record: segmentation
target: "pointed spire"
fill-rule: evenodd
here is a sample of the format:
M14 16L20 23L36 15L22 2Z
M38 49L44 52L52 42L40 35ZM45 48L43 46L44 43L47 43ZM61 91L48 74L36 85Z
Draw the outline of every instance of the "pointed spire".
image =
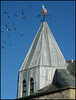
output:
M53 35L47 23L46 22L42 22L40 27L31 46L24 61L20 70L20 71L26 69L31 68L37 66L47 66L59 68L63 68L66 67L66 62L60 50L54 37L53 36Z

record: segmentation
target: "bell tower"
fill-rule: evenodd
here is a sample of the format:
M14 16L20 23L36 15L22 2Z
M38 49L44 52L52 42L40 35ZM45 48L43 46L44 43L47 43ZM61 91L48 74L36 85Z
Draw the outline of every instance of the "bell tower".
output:
M62 54L62 53L53 35L47 23L48 22L43 21L41 24L39 29L37 33L29 50L27 54L19 71L18 86L18 94L17 98L21 98L26 96L31 95L37 91L38 90L52 83L54 75L56 69L65 69L66 67L66 62L63 55Z

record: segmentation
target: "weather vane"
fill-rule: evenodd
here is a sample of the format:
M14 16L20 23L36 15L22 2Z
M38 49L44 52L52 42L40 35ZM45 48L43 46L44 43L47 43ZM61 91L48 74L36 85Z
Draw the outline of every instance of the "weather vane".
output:
M50 15L51 14L47 15L47 11L45 7L44 9L44 5L42 3L42 9L43 15L40 15L40 14L36 17L40 18L38 17L43 16L43 20L40 21L45 21L45 16L50 16ZM49 18L51 21L51 17Z
M44 15L43 16L43 21L45 21L45 16L47 15L47 11L45 7L44 9L44 5L42 3L42 7L43 9L42 10Z

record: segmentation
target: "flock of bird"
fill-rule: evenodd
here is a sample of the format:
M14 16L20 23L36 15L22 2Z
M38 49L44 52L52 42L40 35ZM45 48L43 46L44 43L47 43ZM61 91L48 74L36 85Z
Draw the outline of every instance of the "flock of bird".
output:
M4 23L5 25L6 31L10 31L14 30L15 32L16 28L15 23L12 23L13 27L12 29L9 28L6 22ZM22 19L25 20L28 18L26 16L23 9L21 9ZM8 12L4 11L6 12L2 12L8 17L6 18L10 18L10 15L9 17ZM23 35L21 31L19 31L20 36L22 37ZM7 32L6 36L9 38L10 36ZM2 44L1 47L2 49L6 49L5 48ZM39 15L41 14L37 15L38 19L40 16L44 16L43 15ZM7 43L6 41L3 41L4 44L7 45ZM19 16L15 13L14 16L17 17ZM29 8L32 8L31 4L30 6L29 4ZM14 45L10 43L8 45L12 45L10 46ZM2 29L1 32L4 32ZM49 16L51 15L46 15ZM50 18L51 20L51 17Z
M12 23L13 27L12 29L9 28L6 22L4 23L6 31L11 31L16 30L16 28L15 23ZM27 18L23 10L24 9L21 9L22 17L23 20L26 20ZM7 11L2 12L8 17L6 18L10 18L10 16L9 16ZM5 41L2 41L3 43L3 44L8 45L12 45L10 46L14 45L10 43L9 44ZM21 31L19 31L20 36L22 37L23 35ZM10 36L7 32L6 36L9 38ZM1 44L1 48L4 49L6 48L2 45ZM14 16L16 17L20 17L15 13ZM32 8L31 4L30 6L29 4L29 8ZM4 32L1 28L1 33Z

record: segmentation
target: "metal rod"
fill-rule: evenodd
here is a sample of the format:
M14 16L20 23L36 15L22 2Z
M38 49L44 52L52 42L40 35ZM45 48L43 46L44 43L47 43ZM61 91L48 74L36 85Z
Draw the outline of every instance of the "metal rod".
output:
M45 21L45 15L43 15L43 21Z

